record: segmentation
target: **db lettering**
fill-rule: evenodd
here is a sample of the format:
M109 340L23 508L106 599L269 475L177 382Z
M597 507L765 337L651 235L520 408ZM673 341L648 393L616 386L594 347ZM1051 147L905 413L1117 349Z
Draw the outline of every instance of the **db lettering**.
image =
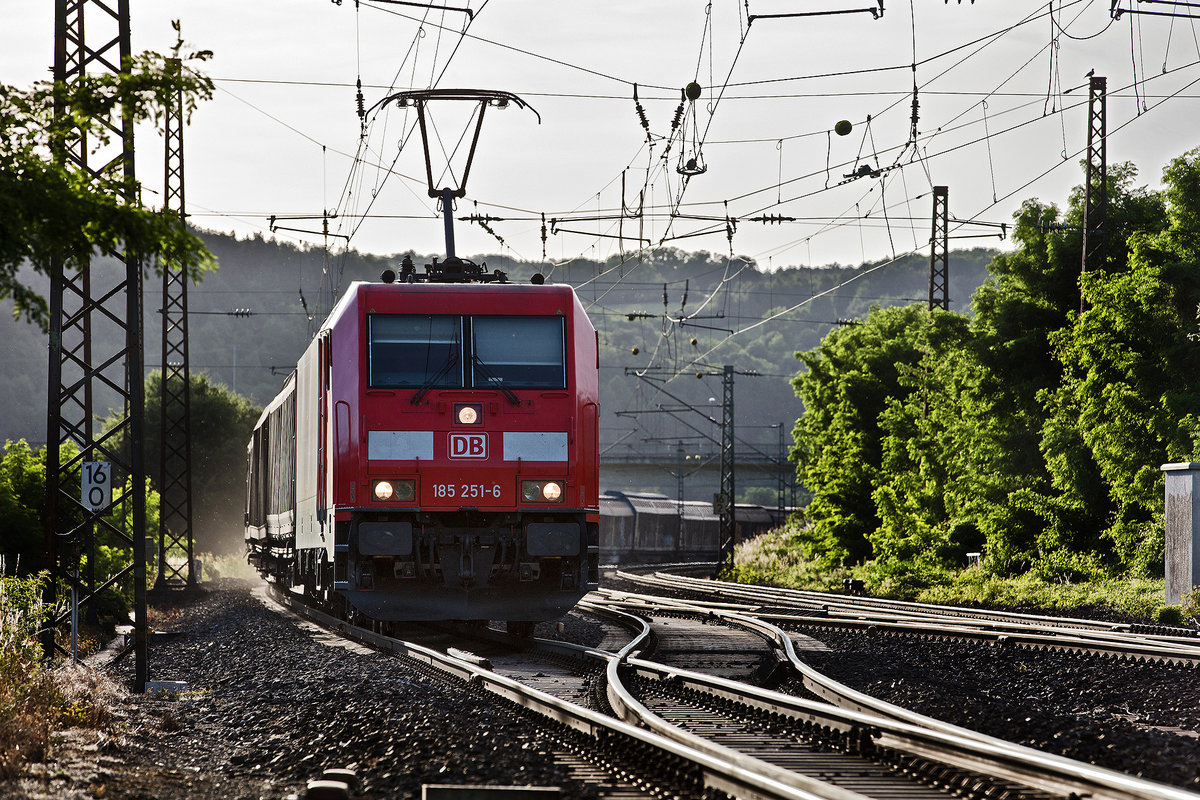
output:
M486 459L488 455L488 439L486 434L478 433L470 434L450 434L449 441L449 457L456 459Z

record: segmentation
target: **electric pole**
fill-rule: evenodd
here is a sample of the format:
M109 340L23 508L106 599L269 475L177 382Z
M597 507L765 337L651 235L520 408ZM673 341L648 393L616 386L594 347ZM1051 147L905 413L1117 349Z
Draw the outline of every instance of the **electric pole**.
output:
M1089 84L1089 113L1086 170L1084 189L1085 195L1081 269L1083 273L1104 268L1106 261L1106 226L1107 204L1106 161L1106 78L1092 75ZM1081 312L1083 309L1083 300L1081 296Z
M686 474L686 458L684 445L681 440L677 444L677 517L680 521L679 526L679 538L678 547L682 550L684 545L682 538L682 534L684 527L682 523L684 512L684 490Z
M781 520L785 506L785 478L786 474L787 458L785 446L785 423L778 423L779 435L779 462L777 491L778 495L778 510Z
M722 413L720 450L721 458L721 470L720 491L714 501L721 523L720 541L721 545L719 569L733 565L734 547L736 540L736 495L735 472L734 423L734 369L732 365L724 365L722 373Z
M933 191L933 204L928 308L931 312L936 306L948 311L949 306L948 287L948 261L949 257L948 240L948 186L934 186Z
M160 446L159 461L160 521L158 535L158 571L155 589L160 590L173 586L195 587L191 467L190 376L188 326L188 278L182 265L165 260L163 264L162 293L162 359L160 405ZM186 225L183 136L184 118L183 97L181 88L166 109L165 132L164 215L176 215ZM179 567L168 562L167 552L180 550L186 554L186 565ZM166 63L172 74L180 75L183 62L171 57Z
M61 260L51 265L49 353L47 411L45 564L50 573L45 596L54 609L58 584L69 586L72 596L72 640L76 637L78 608L91 606L101 590L132 577L134 594L135 691L143 691L148 677L146 599L146 558L142 296L142 265L135 253L115 252L124 267L116 276L84 266L77 274L67 274ZM125 71L131 57L129 0L106 4L92 0L55 0L54 81L68 87L92 73ZM120 115L108 121L112 135L109 146L100 146L82 134L55 145L55 158L94 182L117 175L121 200L128 205L139 202L134 165L134 129L131 111L123 108ZM80 563L86 555L89 573L95 563L97 534L132 552L132 562L97 587L94 574L80 576ZM98 437L94 429L96 390L112 395L124 412L115 427ZM64 650L54 642L54 628L69 617L62 615L55 618L42 639L47 659ZM65 121L75 110L60 102L55 106L55 117ZM70 454L64 462L64 444Z

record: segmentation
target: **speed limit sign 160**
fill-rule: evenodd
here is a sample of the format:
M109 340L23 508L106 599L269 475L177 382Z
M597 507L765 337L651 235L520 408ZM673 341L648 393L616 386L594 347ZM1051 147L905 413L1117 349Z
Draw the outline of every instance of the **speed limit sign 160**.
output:
M102 510L110 506L112 502L111 464L107 462L83 462L83 470L81 482L81 504L92 511Z

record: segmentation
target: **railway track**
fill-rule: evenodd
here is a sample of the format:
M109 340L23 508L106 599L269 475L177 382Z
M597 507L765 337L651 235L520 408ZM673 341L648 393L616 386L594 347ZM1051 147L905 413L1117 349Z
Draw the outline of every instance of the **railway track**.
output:
M1120 799L1195 800L1195 794L1009 744L886 705L815 675L796 655L795 635L746 613L745 603L697 603L604 591L585 598L579 609L604 620L603 647L592 648L540 639L520 647L496 631L468 653L433 649L348 625L305 608L301 612L373 648L396 653L539 715L556 731L565 757L576 759L605 797L722 797L922 800L933 795L987 798L1087 797ZM774 669L795 670L814 697L794 697L743 683L747 675Z
M822 700L816 702L780 694L635 658L627 659L628 667L640 677L718 697L736 708L739 715L752 714L776 724L783 718L797 720L789 735L800 737L814 729L835 731L834 746L864 749L873 757L886 758L897 770L917 776L929 776L943 788L974 796L1008 796L1175 797L1196 799L1194 794L1026 748L916 714L852 690L812 670L797 657L791 634L739 611L663 598L631 597L627 593L610 592L609 606L627 612L670 614L679 619L691 614L701 624L715 620L758 633L777 645L777 656L800 676L806 689ZM851 716L840 718L829 709L840 710ZM870 731L870 742L864 739L862 730Z
M619 573L621 578L653 590L680 593L706 605L740 611L793 630L812 628L838 628L882 634L942 636L963 640L988 641L1007 646L1088 653L1200 667L1200 631L1189 628L1119 624L1065 617L1054 617L925 604L797 590L720 583L710 580L657 573L650 575Z

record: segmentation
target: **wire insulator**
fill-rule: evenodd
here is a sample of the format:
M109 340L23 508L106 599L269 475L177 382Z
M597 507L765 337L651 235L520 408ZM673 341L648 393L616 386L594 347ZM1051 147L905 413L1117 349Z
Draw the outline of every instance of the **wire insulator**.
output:
M634 84L633 93L633 98L635 102L635 110L641 125L647 133L647 140L649 141L651 137L648 120L645 111L638 98L637 84Z
M686 95L684 90L681 90L681 100L675 112L671 127L672 134L678 129L682 121L684 113L686 100Z
M914 85L913 89L912 104L912 111L910 137L913 142L916 141L918 134L919 110L918 88Z
M360 120L365 120L365 105L364 96L362 91L361 78L357 79L357 91L356 95L357 113Z

